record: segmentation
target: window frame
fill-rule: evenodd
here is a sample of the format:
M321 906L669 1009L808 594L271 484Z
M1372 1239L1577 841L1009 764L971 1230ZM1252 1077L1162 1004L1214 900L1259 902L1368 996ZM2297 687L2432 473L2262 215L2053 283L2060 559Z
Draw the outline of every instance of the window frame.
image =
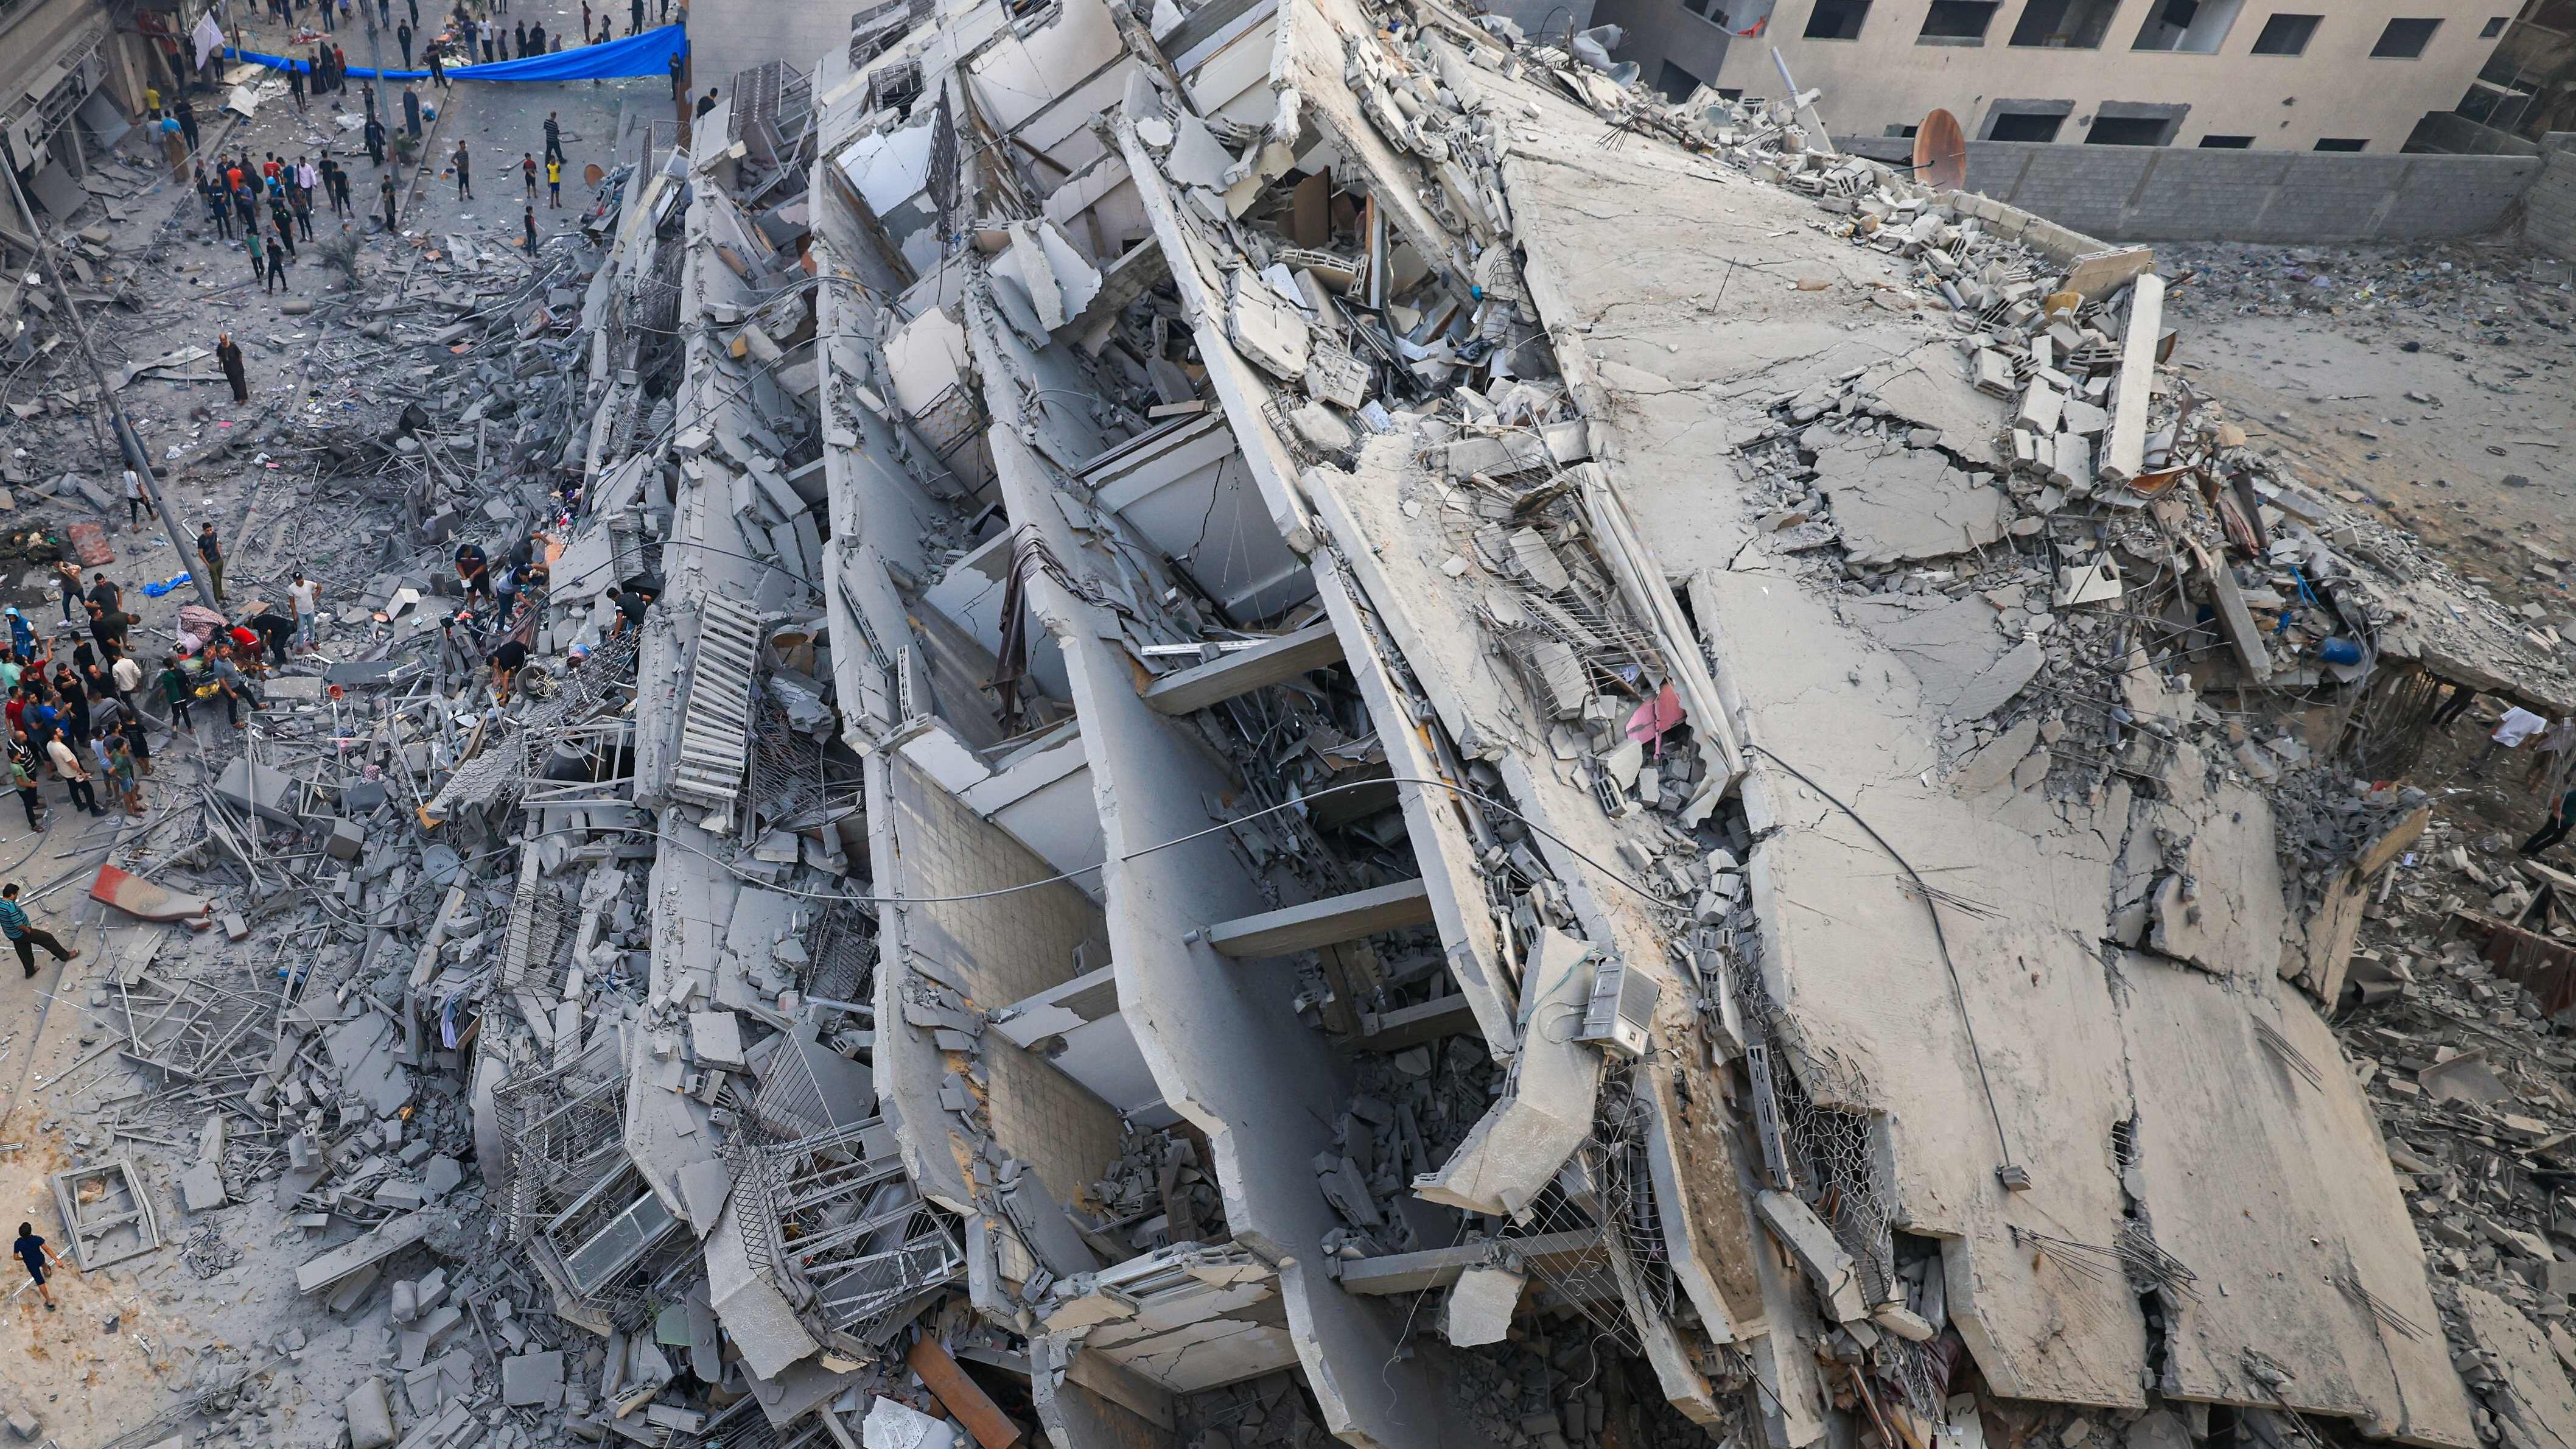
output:
M2369 58L2419 60L2425 55L2444 23L2442 17L2390 17L2370 51ZM2402 27L2423 26L2411 51L2390 50L2392 40L2400 37Z

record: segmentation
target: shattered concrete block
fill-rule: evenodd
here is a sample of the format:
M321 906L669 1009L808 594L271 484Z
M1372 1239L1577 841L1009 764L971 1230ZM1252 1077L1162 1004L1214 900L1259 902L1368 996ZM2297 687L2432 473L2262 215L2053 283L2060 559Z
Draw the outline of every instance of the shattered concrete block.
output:
M350 1449L385 1449L397 1442L391 1406L381 1379L370 1377L363 1380L345 1397L343 1406L350 1438Z
M335 822L325 848L330 857L345 862L353 862L359 859L365 845L365 831L352 820L343 819Z
M1781 1191L1765 1190L1756 1199L1757 1213L1810 1277L1835 1321L1848 1324L1869 1316L1852 1258L1840 1245L1830 1229L1803 1200Z
M6 1418L7 1425L12 1434L22 1440L33 1441L41 1430L41 1423L33 1412L22 1407L9 1412Z
M1526 1274L1503 1267L1482 1267L1465 1270L1452 1287L1444 1310L1443 1335L1455 1346L1464 1347L1503 1342L1527 1283Z
M209 1163L199 1163L184 1172L179 1180L184 1209L192 1213L214 1211L226 1205L227 1197L219 1168Z
M564 1388L564 1362L560 1350L505 1358L502 1362L502 1384L503 1404L508 1407L533 1407L550 1409L560 1406Z

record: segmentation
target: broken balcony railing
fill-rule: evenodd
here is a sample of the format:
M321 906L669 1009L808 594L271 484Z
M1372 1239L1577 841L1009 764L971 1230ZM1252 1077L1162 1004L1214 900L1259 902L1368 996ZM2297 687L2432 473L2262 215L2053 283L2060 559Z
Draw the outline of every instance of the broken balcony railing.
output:
M873 1118L784 1144L733 1148L726 1155L733 1174L736 1214L751 1264L817 1329L866 1341L899 1309L956 1278L965 1265L952 1223L926 1206L906 1176L893 1131Z
M509 1187L500 1207L514 1238L524 1244L541 1225L558 1217L626 1163L623 1145L625 1086L622 1074L603 1074L577 1059L564 1065L526 1075L497 1087L493 1100L502 1136L511 1148Z

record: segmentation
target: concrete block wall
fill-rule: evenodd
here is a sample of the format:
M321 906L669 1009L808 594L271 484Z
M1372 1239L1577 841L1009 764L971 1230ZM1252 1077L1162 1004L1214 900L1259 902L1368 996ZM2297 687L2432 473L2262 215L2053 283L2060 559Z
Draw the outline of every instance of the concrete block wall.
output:
M2541 168L2523 199L2522 231L2526 242L2559 257L2576 260L2576 132L2554 132L2547 137L2542 148Z
M2512 222L2516 205L2544 171L2539 157L2241 151L1997 142L1970 143L1967 188L2108 242L2226 240L2285 244L2425 240L2485 233ZM2562 186L2576 191L2576 156L2561 152Z

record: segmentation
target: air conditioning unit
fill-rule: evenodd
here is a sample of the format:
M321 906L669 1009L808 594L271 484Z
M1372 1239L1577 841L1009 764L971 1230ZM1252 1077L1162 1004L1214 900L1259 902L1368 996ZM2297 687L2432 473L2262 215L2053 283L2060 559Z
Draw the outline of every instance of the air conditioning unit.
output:
M1594 958L1595 970L1581 1028L1575 1039L1597 1044L1632 1060L1643 1055L1649 1044L1652 1014L1660 994L1660 983L1650 974L1630 968L1618 957L1606 954Z

